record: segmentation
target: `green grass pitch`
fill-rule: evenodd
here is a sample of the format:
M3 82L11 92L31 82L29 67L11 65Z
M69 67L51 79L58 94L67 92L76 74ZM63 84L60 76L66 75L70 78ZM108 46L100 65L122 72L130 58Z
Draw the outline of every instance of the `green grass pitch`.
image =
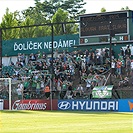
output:
M101 112L97 112L77 111L49 111L0 111L0 133L132 133L133 131L133 113L127 113Z

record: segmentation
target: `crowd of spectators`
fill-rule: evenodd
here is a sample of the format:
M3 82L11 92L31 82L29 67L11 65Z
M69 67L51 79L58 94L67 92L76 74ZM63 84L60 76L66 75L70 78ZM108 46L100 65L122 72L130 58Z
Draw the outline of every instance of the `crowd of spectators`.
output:
M11 62L10 66L12 66L14 72L11 76L8 72L2 76L4 77L8 77L12 78L12 83L15 82L17 83L16 90L16 94L18 94L18 99L33 99L38 98L40 99L45 98L49 99L51 93L52 98L65 99L73 99L78 97L84 97L88 90L92 90L94 86L104 86L107 81L108 74L111 72L111 76L115 78L120 79L119 86L123 86L121 85L125 83L121 81L127 81L131 76L133 69L133 61L131 58L131 50L129 46L127 46L126 50L120 49L120 53L116 56L115 54L115 50L111 49L111 55L109 49L105 47L105 48L93 50L92 48L84 50L86 51L79 50L71 52L64 51L60 54L57 49L54 53L53 59L48 55L39 51L35 54L31 53L28 57L23 54L19 53L17 57L17 62L15 63ZM112 61L110 64L110 54ZM2 94L2 89L1 92Z

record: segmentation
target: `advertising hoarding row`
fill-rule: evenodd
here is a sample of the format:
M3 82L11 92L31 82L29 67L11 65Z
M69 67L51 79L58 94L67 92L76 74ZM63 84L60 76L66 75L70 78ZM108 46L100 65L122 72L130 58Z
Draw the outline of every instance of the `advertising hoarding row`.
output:
M93 100L95 99L89 100L91 99L85 100L51 100L41 100L36 99L32 100L21 100L13 101L12 104L12 110L52 110L69 111L97 111L118 112L133 112L133 99L115 99L117 100L109 99L100 99ZM4 109L7 109L8 105L8 103L6 100L4 103Z

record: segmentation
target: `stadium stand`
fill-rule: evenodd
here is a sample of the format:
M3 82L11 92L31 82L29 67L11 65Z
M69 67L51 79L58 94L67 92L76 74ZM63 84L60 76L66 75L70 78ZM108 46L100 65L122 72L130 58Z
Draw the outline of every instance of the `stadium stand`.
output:
M57 56L54 56L53 63L54 71L52 74L52 67L51 65L52 59L45 54L44 55L39 53L36 54L30 53L27 63L23 54L18 54L18 59L15 65L12 63L8 66L2 66L2 77L12 77L12 87L15 93L19 83L22 83L24 87L23 92L23 99L31 99L40 98L38 99L46 98L44 88L47 86L53 85L52 89L50 88L52 92L52 98L64 99L67 98L67 99L71 98L75 99L79 97L78 95L74 95L74 92L77 88L80 83L83 87L83 93L80 97L83 98L91 98L91 91L93 87L108 84L114 84L114 91L121 87L121 88L126 89L132 89L132 78L131 74L132 70L131 67L127 67L127 59L130 66L133 61L131 59L131 55L121 55L121 52L116 58L113 53L114 70L110 68L109 50L104 50L100 51L90 49L92 50L78 51L74 51L70 53L68 52L56 53ZM113 74L111 74L111 81L107 79L110 73L110 70L113 70ZM118 59L120 60L121 64L119 71L117 69L118 64ZM90 82L90 89L87 88L87 80L91 81ZM128 79L125 86L124 84L125 79ZM119 96L113 96L113 98L117 98ZM126 71L130 72L127 76ZM70 83L72 87L70 91ZM69 94L69 96L65 95ZM53 73L53 80L52 78ZM111 66L112 68L112 63ZM59 88L60 85L60 90Z

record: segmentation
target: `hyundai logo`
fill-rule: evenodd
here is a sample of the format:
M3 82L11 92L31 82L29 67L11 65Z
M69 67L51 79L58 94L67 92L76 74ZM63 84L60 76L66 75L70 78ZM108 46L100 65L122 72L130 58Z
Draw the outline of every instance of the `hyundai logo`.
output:
M70 103L66 101L63 101L58 104L58 108L62 110L66 110L70 108L71 104Z

